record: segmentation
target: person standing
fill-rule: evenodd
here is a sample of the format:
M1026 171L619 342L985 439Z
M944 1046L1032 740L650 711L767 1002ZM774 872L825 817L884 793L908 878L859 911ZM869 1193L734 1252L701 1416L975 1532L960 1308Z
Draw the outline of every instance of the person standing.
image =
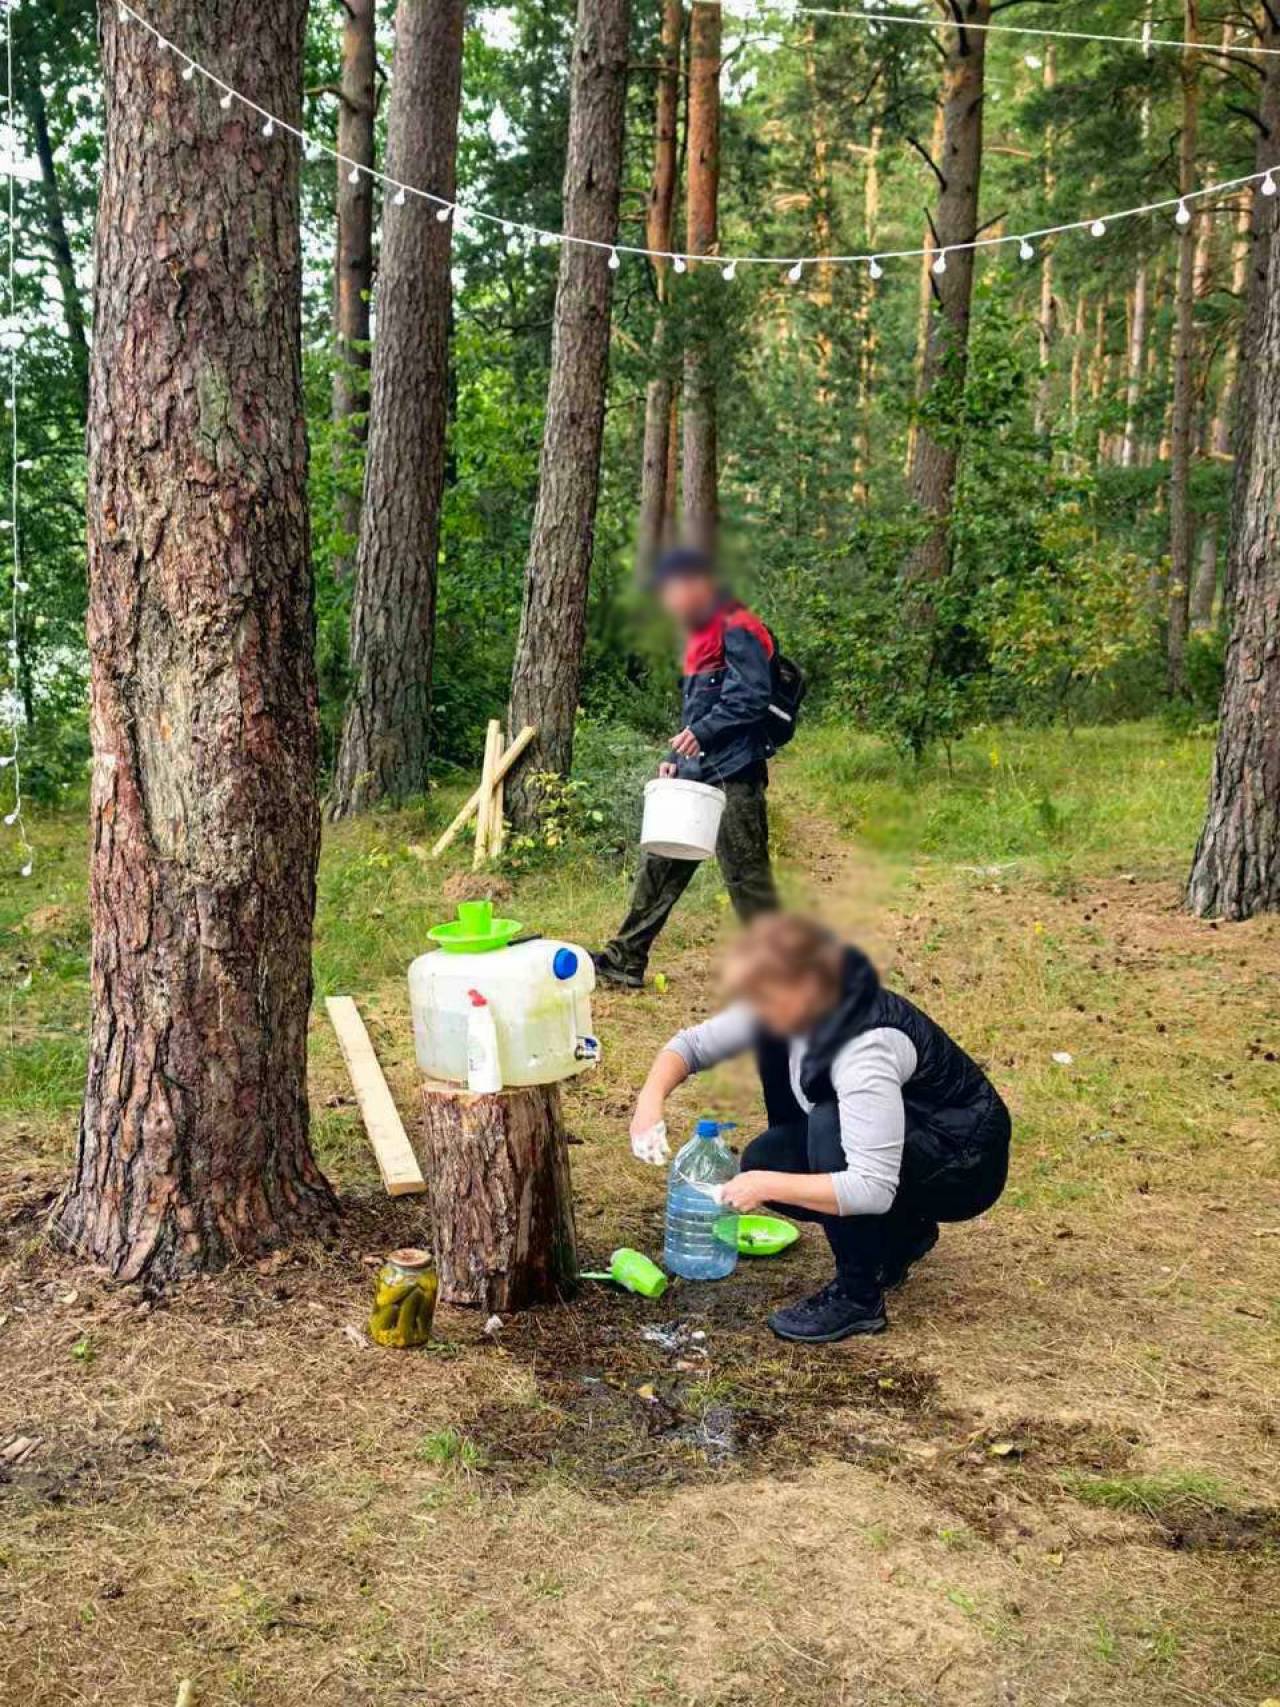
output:
M700 551L682 547L664 554L653 571L653 584L663 607L685 634L681 727L658 774L706 782L722 788L727 799L715 852L735 911L744 923L779 906L770 857L767 803L769 740L766 721L772 697L776 640L762 620L726 590L712 560ZM697 869L697 862L643 854L628 912L615 936L593 957L598 977L606 984L633 989L642 987L651 948Z

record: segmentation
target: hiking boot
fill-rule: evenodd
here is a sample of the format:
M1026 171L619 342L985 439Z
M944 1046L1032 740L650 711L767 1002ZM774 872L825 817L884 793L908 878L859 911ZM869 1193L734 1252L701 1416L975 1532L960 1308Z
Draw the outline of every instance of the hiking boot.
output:
M631 990L639 990L643 988L644 980L643 972L622 967L612 960L606 951L591 955L598 982L612 988Z
M846 1292L838 1279L810 1297L773 1312L768 1319L768 1325L777 1336L790 1341L813 1343L831 1343L854 1335L879 1333L886 1330L888 1324L882 1294L878 1292L854 1294Z
M935 1222L922 1222L917 1226L907 1231L896 1248L887 1259L882 1270L882 1283L886 1290L895 1289L904 1283L912 1267L932 1250L938 1241L939 1229Z

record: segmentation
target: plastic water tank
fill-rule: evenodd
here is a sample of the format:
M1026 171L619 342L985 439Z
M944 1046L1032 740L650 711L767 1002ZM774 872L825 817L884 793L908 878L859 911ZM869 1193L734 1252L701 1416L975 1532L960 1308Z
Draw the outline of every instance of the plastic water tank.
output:
M408 973L416 1056L421 1069L428 1077L462 1083L467 1079L467 1040L472 991L479 991L490 1007L497 1033L502 1084L512 1087L558 1082L584 1070L599 1058L599 1045L593 1034L590 997L595 985L594 968L588 952L574 945L548 939L536 939L485 953L430 952L415 959Z

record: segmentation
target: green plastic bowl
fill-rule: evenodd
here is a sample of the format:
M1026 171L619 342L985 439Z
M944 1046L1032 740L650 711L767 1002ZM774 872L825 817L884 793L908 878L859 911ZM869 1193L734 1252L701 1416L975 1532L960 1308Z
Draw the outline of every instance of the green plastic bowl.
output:
M750 1214L738 1217L738 1250L741 1255L758 1257L777 1255L795 1243L799 1236L799 1228L795 1223L778 1216Z

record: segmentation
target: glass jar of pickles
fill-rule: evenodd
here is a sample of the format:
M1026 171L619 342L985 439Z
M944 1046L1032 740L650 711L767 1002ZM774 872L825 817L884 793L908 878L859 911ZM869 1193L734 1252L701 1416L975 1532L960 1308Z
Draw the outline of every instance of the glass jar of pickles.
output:
M405 1248L391 1252L376 1275L374 1307L368 1322L369 1335L379 1345L400 1348L418 1347L430 1340L438 1287L438 1279L431 1253L419 1249Z

